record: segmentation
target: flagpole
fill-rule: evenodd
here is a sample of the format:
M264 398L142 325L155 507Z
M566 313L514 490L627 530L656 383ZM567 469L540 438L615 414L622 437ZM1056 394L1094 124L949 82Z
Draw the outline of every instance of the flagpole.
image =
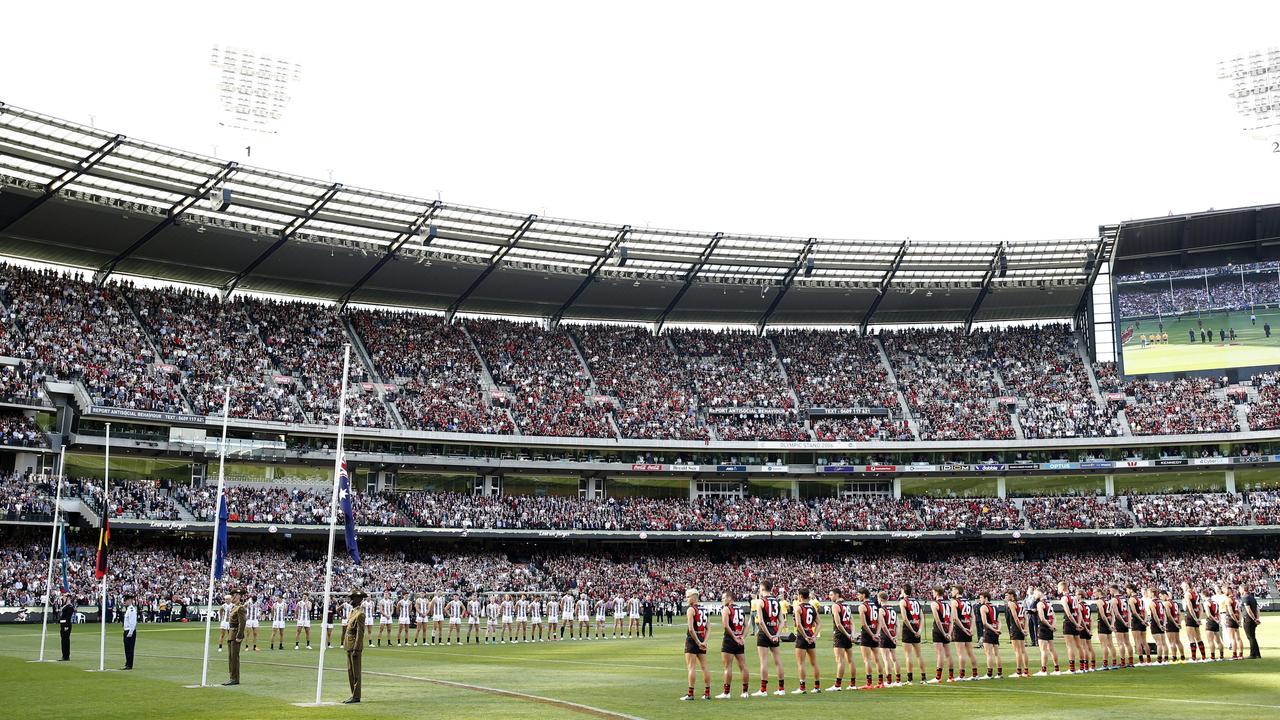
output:
M218 551L219 530L218 526L223 502L225 458L229 415L230 382L225 389L221 441L219 449L219 464L217 488L212 520L213 528L213 547L211 552L208 587L208 596L200 687L207 687L207 678L212 614L214 606L215 578L215 567Z
M59 513L65 462L66 444L61 447L55 503L52 522L52 533L45 590L39 657L40 662L44 661L48 616L50 611L51 597L51 587L54 562L54 555L58 541Z
M329 515L328 549L321 620L322 631L329 618L330 595L332 588L332 578L338 495L343 449L346 397L349 374L349 363L351 346L348 342L344 347L343 371L339 407L339 420L337 434L337 443L334 466L334 474ZM321 642L320 649L317 676L315 703L321 704L326 642Z
M108 610L107 594L109 570L103 573L101 588L100 637L100 662L99 671L105 671L105 652L106 626ZM106 437L104 468L103 503L102 507L103 521L105 528L109 517L111 502L109 498L109 470L110 448L110 433L111 423L105 423ZM110 549L100 547L99 552L103 552ZM109 539L104 538L105 542L109 545Z

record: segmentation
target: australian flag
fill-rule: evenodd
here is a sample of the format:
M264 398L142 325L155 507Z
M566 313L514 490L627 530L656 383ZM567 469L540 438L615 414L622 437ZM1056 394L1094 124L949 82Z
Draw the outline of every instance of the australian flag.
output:
M224 491L218 498L218 508L216 534L216 543L214 575L216 579L221 579L224 572L224 566L227 554L227 526L228 516L227 499Z
M352 503L352 492L345 457L343 457L340 464L339 483L339 505L345 521L345 538L346 546L352 557L354 563L359 566L361 562L357 545L356 526Z

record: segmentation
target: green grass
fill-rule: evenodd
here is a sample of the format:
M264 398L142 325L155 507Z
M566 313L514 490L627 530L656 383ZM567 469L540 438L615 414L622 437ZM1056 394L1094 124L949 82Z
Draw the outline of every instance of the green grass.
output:
M132 673L86 673L98 663L98 626L76 627L71 663L28 663L37 656L39 625L0 626L0 683L9 707L0 717L106 718L350 718L433 717L460 718L586 718L593 713L557 703L565 701L601 710L595 717L686 718L740 718L746 713L777 718L839 717L862 713L879 718L953 717L958 712L970 718L1116 718L1149 714L1165 718L1200 718L1217 715L1280 718L1280 617L1272 616L1260 627L1264 660L1140 669L1067 677L1039 678L798 697L683 703L676 700L685 688L680 629L660 628L654 639L432 648L375 648L365 652L364 704L301 709L291 703L314 700L317 652L284 651L244 653L241 687L186 689L199 680L202 628L144 624L139 632L136 668ZM336 701L347 697L342 652L326 654L325 700ZM123 663L118 625L108 628L107 668ZM824 682L829 683L834 668L828 638L819 640ZM224 680L226 657L215 652L210 659L210 681ZM789 687L795 687L795 662L788 645L783 648ZM712 655L713 693L717 692L719 655ZM54 657L57 643L56 629L50 636L47 654ZM754 650L748 647L748 668L756 674ZM1005 647L1005 667L1012 667L1011 652ZM931 647L925 647L925 662L932 660Z
M1223 312L1205 313L1202 317L1204 329L1213 329L1216 339L1218 330L1234 328L1237 334L1236 341L1224 344L1215 339L1212 343L1199 343L1199 327L1195 315L1163 319L1163 329L1169 336L1169 344L1142 347L1139 338L1140 334L1158 332L1160 321L1148 317L1139 321L1121 320L1119 326L1122 330L1136 324L1133 339L1122 348L1125 374L1147 374L1280 364L1280 310L1258 311L1256 325L1251 324L1248 311L1229 313ZM1272 338L1265 338L1263 323L1271 323ZM1189 342L1188 330L1196 330L1196 343Z

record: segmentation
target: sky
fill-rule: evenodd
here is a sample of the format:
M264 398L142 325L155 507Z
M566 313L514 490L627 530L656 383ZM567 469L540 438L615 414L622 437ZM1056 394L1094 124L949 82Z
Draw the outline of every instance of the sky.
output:
M354 186L545 216L700 231L849 239L1004 240L1095 237L1100 223L1272 202L1280 154L1250 136L1216 72L1217 62L1280 43L1280 3L918 3L588 2L252 3L229 0L210 4L65 2L16 4L5 9L5 71L0 78L0 101L153 142ZM216 45L252 50L298 62L303 70L276 134L249 138L220 127L210 50Z

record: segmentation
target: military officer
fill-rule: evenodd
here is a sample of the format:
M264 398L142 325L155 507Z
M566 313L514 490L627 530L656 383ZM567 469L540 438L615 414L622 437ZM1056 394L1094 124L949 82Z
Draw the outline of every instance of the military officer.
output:
M353 695L343 703L350 704L360 703L361 697L362 653L365 642L365 611L362 603L367 597L365 593L357 589L350 593L350 602L353 609L343 630L342 645L347 654L347 664L350 688Z
M229 614L229 638L228 647L229 681L222 684L226 686L235 686L240 684L240 652L244 643L247 618L247 610L243 602L243 595L241 590L237 588L230 593L232 608Z

